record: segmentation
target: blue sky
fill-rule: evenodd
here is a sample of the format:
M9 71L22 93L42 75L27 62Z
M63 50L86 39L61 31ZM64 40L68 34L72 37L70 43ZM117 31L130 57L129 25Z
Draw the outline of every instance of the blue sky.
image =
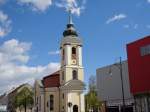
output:
M73 16L73 21L78 32L80 37L83 39L83 64L85 68L85 78L86 83L90 75L95 75L97 68L111 64L117 62L117 58L121 56L125 60L127 57L126 48L126 44L149 35L150 29L150 0L52 0L54 1L48 0L0 0L0 74L2 74L0 86L0 93L5 91L24 82L32 82L36 78L40 78L48 74L53 72L59 68L59 64L60 58L58 51L60 46L60 42L62 38L62 34L65 28L68 21L68 14L66 10L71 7Z

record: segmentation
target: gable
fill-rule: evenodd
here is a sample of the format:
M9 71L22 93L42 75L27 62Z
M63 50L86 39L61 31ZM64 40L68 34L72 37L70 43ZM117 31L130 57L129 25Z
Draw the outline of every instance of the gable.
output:
M85 85L82 81L78 80L70 80L70 81L65 84L65 85L61 87L61 89L65 90L69 90L67 89L72 90L84 90L85 89Z

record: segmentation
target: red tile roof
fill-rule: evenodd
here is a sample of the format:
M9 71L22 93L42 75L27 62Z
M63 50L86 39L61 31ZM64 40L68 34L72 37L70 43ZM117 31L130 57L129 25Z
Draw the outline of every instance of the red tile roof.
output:
M56 72L51 74L43 78L43 80L44 88L55 87L59 87L60 85L60 71L58 71Z

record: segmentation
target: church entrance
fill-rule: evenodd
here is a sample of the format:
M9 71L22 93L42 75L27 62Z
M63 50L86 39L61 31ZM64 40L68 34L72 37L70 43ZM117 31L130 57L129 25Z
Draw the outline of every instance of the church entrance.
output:
M78 107L79 106L75 105L73 107L73 112L78 112Z

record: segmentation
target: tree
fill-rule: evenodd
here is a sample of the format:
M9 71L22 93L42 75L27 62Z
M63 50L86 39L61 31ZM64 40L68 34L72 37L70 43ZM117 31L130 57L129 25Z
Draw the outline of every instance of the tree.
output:
M15 102L14 100L15 104L15 108L17 109L18 107L20 111L21 112L22 108L24 108L25 112L27 111L27 109L32 107L33 105L34 100L33 99L33 94L32 90L27 87L25 87L19 91L18 92L15 98Z
M96 80L95 76L92 75L89 79L89 91L94 92L96 92Z
M96 85L96 81L95 76L91 76L89 79L89 85L88 89L89 89L87 94L85 96L86 107L86 111L92 110L93 112L97 112L99 108L101 105L101 104L97 97Z

